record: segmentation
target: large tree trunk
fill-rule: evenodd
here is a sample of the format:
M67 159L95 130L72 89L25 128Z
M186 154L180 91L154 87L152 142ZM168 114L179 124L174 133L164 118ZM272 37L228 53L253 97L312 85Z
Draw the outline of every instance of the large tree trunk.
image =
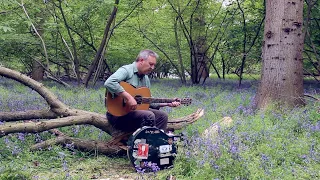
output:
M7 122L3 125L0 125L0 137L13 133L21 132L22 133L37 133L49 130L54 132L57 136L57 138L43 142L32 147L34 149L43 148L53 144L68 144L73 143L75 147L77 147L82 150L87 150L89 151L95 149L102 153L109 155L120 154L124 153L124 148L120 141L128 137L130 134L114 129L108 122L105 115L71 108L66 105L57 98L56 96L40 83L20 73L0 66L0 75L17 81L25 85L39 93L49 105L49 109L18 112L0 112L0 120ZM65 135L54 128L76 125L83 125L86 124L92 125L107 133L113 137L109 142L101 142L90 140L84 140L65 136ZM181 118L169 120L168 125L169 128L180 129L185 126L194 122L203 115L203 110L200 109L192 114ZM28 121L34 119L44 119L38 122ZM17 123L12 123L12 121L20 121Z
M304 40L304 36L302 32L303 22L303 1L299 0L266 0L266 14L264 34L264 39L262 56L263 62L261 83L256 98L257 108L263 108L272 103L280 103L281 106L285 104L291 106L302 105L304 104L303 93L303 77L302 54Z
M193 21L194 25L194 30L193 28L195 42L194 40L194 49L195 51L193 55L194 55L194 64L193 68L196 68L191 72L195 72L192 75L192 82L195 84L199 84L201 80L201 78L203 78L203 82L209 75L208 62L208 58L206 54L208 49L207 40L206 35L205 37L206 27L205 17L203 13L205 7L203 3L204 2L198 1L197 9L195 12Z
M208 63L208 57L206 56L207 44L207 40L205 34L206 30L205 29L206 22L205 24L205 17L203 13L205 7L203 1L198 0L193 3L195 3L195 7L190 15L190 26L188 27L186 26L186 22L182 16L183 12L181 9L180 5L175 6L173 1L168 1L168 2L177 15L176 21L178 21L182 29L184 35L187 40L190 51L191 72L189 73L191 76L191 80L193 84L199 84L202 77L205 79L209 76L209 73L207 65ZM188 6L190 5L191 1L189 1ZM185 74L181 74L180 77L181 77Z

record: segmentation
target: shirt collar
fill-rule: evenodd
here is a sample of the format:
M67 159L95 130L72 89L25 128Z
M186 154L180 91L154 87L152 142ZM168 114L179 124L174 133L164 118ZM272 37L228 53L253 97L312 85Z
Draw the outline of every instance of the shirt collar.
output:
M133 71L135 74L138 73L137 64L136 62L131 63L133 64Z
M134 74L135 74L140 78L142 79L145 75L145 74L140 75L139 73L138 75L137 63L135 62L131 63L133 64L133 70Z

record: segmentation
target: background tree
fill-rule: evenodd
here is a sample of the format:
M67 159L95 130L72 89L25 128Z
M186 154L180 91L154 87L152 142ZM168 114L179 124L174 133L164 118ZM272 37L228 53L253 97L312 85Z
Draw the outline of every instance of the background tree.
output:
M250 33L249 35L247 24L248 19L246 19L246 14L239 0L237 0L237 4L239 11L240 9L242 19L241 21L243 26L242 29L243 36L242 47L242 53L241 64L239 70L239 85L240 87L243 78L243 74L245 65L246 64L247 56L250 52L252 48L255 44L260 34L260 30L262 29L263 22L265 17L263 15L263 18L258 23L256 20L256 18L253 18L254 22L257 23L257 26L253 26L255 29L255 34L252 34L252 37L249 37ZM249 7L254 5L254 3L253 3L249 5ZM261 12L259 13L264 15L264 13L260 11Z
M263 108L275 102L291 106L302 105L304 104L303 93L303 62L302 55L304 40L304 35L302 30L303 26L303 1L297 0L286 0L282 1L272 0L266 0L266 14L262 55L263 60L261 84L260 84L258 93L256 99L258 108Z

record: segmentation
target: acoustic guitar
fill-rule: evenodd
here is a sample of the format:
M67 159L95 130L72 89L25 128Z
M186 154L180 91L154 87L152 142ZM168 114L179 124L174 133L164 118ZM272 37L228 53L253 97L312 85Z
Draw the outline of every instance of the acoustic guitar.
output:
M161 98L152 98L151 95L150 89L146 87L142 87L136 88L130 84L126 82L120 82L120 84L125 90L127 92L134 97L137 102L137 109L135 110L148 110L151 103L170 103L176 101L180 102L182 104L186 105L190 105L193 99L189 98L184 98L180 99L174 98L175 99ZM112 94L110 92L106 91L106 99L105 104L107 109L109 113L115 116L121 116L125 115L131 111L131 109L127 106L126 102L123 97L118 96L114 96L116 97L112 98Z

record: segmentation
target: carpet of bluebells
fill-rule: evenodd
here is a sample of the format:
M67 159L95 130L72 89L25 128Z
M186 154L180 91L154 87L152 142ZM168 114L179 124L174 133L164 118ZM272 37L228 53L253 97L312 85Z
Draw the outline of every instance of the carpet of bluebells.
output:
M107 157L96 152L82 152L77 150L70 144L64 147L56 146L32 152L28 149L31 145L55 137L48 132L33 134L16 133L0 138L0 179L105 179L109 178L146 179L165 179L171 175L179 179L250 179L320 179L320 102L306 96L307 106L289 110L285 108L279 109L271 107L264 111L255 111L252 106L258 83L252 80L244 81L240 88L237 80L224 80L210 79L203 85L183 85L177 80L153 80L151 90L154 97L182 98L189 97L194 100L190 106L174 108L163 108L172 119L190 114L199 108L206 110L204 116L193 124L175 132L184 134L183 140L178 143L178 154L173 168L160 171L155 167L151 175L142 170L137 172L130 164L126 157ZM13 81L0 77L0 111L10 112L43 109L49 108L41 96L34 91ZM92 88L85 89L81 87L65 88L58 84L51 82L44 82L45 86L49 88L59 99L71 107L105 114L104 101L104 89L101 83ZM88 139L107 140L111 137L95 127L85 125L59 128L61 131L70 136ZM305 85L305 92L320 99L320 85L308 81ZM210 138L203 136L203 132L214 125L218 126L217 134ZM224 117L232 117L232 126L223 126L218 123ZM0 126L9 122L0 121Z

